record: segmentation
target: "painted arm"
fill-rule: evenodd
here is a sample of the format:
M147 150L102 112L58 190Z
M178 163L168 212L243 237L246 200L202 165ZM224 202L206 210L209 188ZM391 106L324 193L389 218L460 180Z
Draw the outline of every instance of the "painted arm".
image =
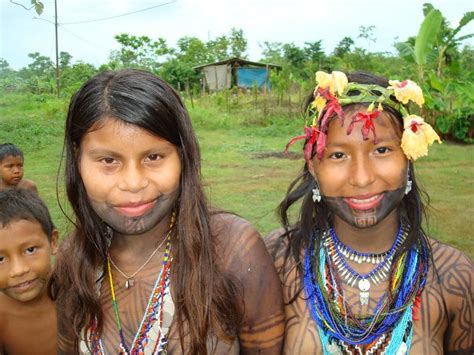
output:
M240 281L242 288L243 308L243 322L238 336L241 354L280 354L283 345L284 327L284 307L282 295L281 284L271 258L259 233L247 222L233 216L230 228L226 228L228 232L224 262L224 270Z

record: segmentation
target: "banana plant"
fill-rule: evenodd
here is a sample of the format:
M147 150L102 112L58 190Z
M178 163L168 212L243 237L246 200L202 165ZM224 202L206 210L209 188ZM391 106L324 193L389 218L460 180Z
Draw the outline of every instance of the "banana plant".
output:
M424 67L427 63L428 56L432 51L438 35L443 19L441 12L437 9L431 8L425 16L423 23L422 23L415 41L413 55L418 68L418 75L421 82L423 82ZM425 10L428 5L431 6L430 4L425 4Z

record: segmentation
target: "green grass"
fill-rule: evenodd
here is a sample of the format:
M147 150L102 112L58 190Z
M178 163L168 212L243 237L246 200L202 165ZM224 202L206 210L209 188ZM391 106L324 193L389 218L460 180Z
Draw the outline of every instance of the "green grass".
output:
M212 205L234 212L251 221L263 235L280 226L274 211L284 195L289 184L302 168L302 159L292 159L277 157L258 157L263 153L281 153L288 139L300 133L302 128L302 122L298 117L296 106L290 110L283 109L270 111L270 115L266 116L253 105L234 105L230 107L204 100L195 102L190 112L202 148L202 171L204 187ZM2 95L0 99L0 142L12 142L19 145L25 152L25 177L36 181L40 194L45 200L63 236L70 227L59 208L56 196L56 179L62 147L64 120L68 102L42 96ZM429 156L421 159L416 164L417 177L431 198L430 216L428 227L431 235L466 252L469 256L474 257L473 221L474 207L472 200L474 196L474 146L445 143L433 146ZM60 182L60 199L65 209L70 212ZM293 112L292 118L286 118L288 112ZM299 152L299 145L292 151Z

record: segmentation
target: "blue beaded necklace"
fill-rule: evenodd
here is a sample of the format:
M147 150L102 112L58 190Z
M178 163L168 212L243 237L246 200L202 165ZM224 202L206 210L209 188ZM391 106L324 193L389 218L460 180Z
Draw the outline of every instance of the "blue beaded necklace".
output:
M373 316L360 318L355 316L346 303L337 268L331 257L335 250L329 250L326 243L322 243L322 248L315 250L316 238L315 233L305 253L304 262L304 290L307 300L308 308L312 317L318 325L321 340L325 354L337 353L341 351L356 353L372 352L378 349L385 349L387 354L406 351L410 347L413 330L413 315L415 298L419 299L426 281L428 271L429 259L428 247L423 237L408 250L404 252L393 262L389 282L389 288L378 301ZM315 260L319 261L317 266Z
M371 283L378 285L386 278L391 268L392 259L399 245L401 245L406 238L407 232L400 226L394 242L389 250L382 254L380 261L374 269L368 273L362 274L355 271L348 263L345 259L343 250L347 250L347 254L351 255L354 260L360 263L368 258L374 260L380 258L374 254L360 253L342 244L335 232L333 228L329 228L329 236L327 233L323 234L323 242L325 246L333 256L332 260L337 269L339 275L343 279L353 288L356 284L359 289L360 301L361 305L367 305L369 298L369 291L371 287Z

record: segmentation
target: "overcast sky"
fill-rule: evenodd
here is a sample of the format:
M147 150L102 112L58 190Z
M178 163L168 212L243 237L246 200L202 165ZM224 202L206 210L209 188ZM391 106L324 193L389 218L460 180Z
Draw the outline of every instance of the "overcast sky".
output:
M81 60L97 66L106 62L111 50L119 48L113 36L122 32L139 36L146 35L152 38L163 37L171 47L180 37L191 36L207 41L228 33L232 27L243 30L248 43L247 55L250 60L259 60L261 56L260 44L266 41L288 43L292 42L301 47L307 42L321 40L326 53L330 53L343 37L350 36L356 41L356 45L373 51L394 51L393 44L416 34L423 19L422 6L427 0L232 0L58 0L59 50L69 52L75 61ZM27 11L7 0L0 0L1 23L0 30L0 56L8 61L11 67L18 69L30 63L27 53L38 52L54 59L55 53L54 16L54 0L42 0L46 11L37 19L34 10ZM473 0L431 0L432 4L443 13L452 26L456 26L465 12L473 10ZM370 43L358 37L359 26L373 26L376 43ZM78 24L73 23L102 19L145 9L155 7L144 11L109 19ZM460 34L474 33L474 26L471 22ZM28 7L31 0L14 0Z

